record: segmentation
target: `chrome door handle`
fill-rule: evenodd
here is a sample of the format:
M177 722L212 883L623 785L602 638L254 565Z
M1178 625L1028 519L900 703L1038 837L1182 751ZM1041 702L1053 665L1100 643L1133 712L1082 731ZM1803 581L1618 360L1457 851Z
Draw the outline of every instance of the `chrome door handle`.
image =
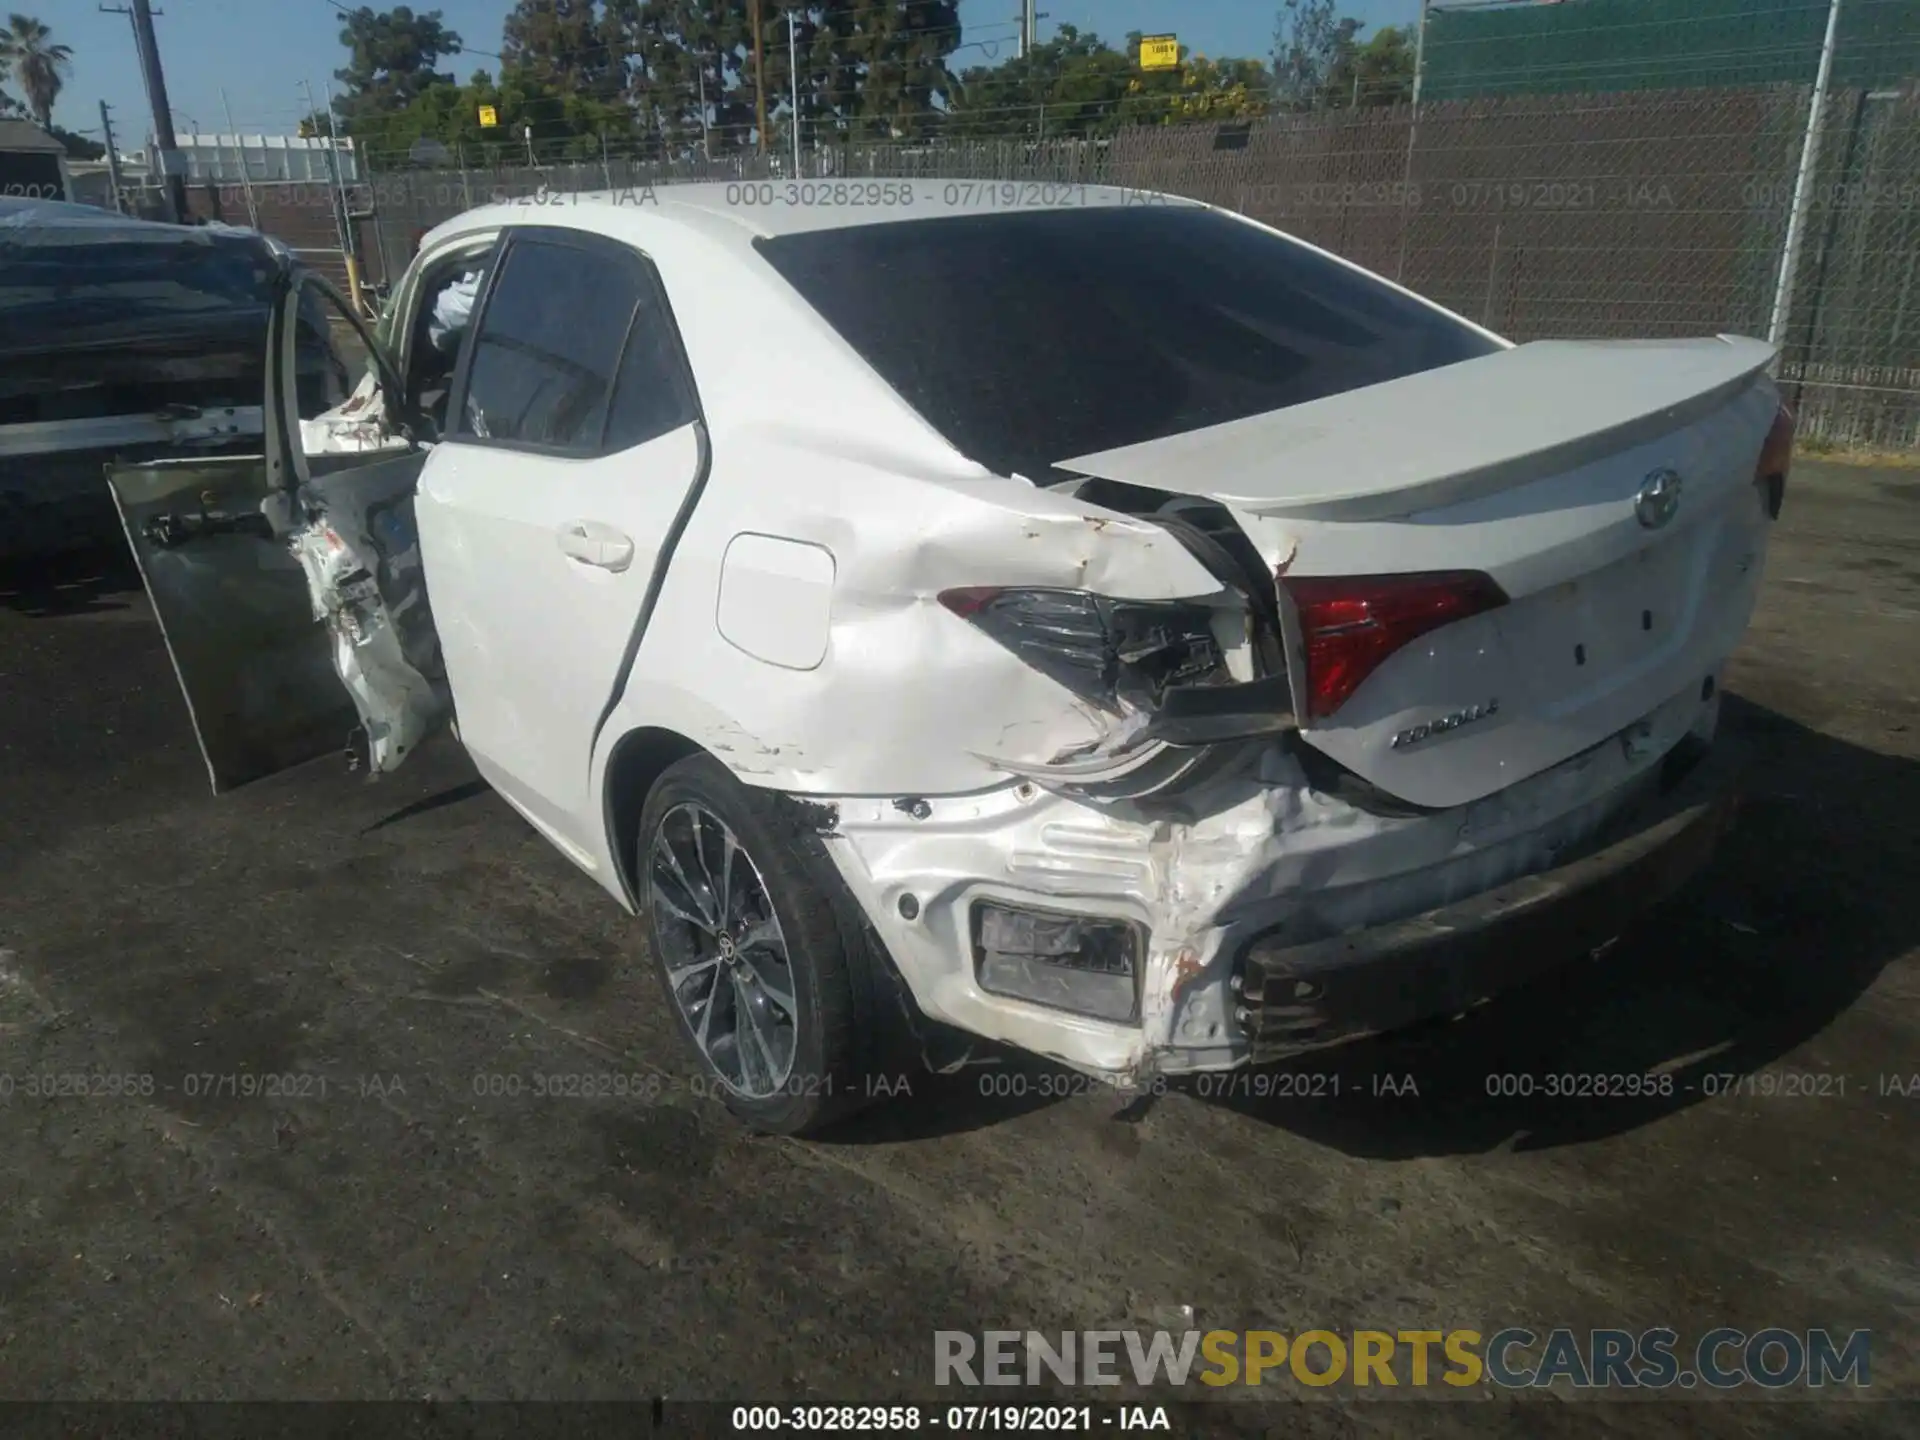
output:
M630 537L611 526L588 520L565 521L556 531L556 540L563 553L581 563L617 573L626 570L631 564L634 553L634 543Z

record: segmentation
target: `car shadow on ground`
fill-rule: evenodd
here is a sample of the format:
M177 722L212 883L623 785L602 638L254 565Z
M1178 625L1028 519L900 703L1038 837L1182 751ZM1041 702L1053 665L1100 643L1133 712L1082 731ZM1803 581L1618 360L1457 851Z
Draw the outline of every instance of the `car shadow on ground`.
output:
M126 609L142 589L141 577L128 550L103 545L94 549L55 556L19 558L0 561L0 606L36 618L51 618Z
M363 837L432 812L485 795L492 789L484 779L475 778L439 791L410 803L367 825L359 832Z
M1014 1118L1107 1087L1040 1057L916 1019L917 1034L869 1074L876 1102L813 1137L827 1143L857 1146L926 1140L991 1128Z
M1885 967L1920 943L1920 826L1920 762L1880 754L1808 729L1767 708L1729 696L1722 725L1751 748L1740 813L1709 867L1669 903L1644 917L1597 959L1585 959L1494 999L1464 1017L1307 1055L1242 1075L1231 1086L1180 1083L1214 1102L1350 1154L1382 1158L1551 1148L1623 1133L1741 1085L1822 1095L1870 1095L1880 1075L1915 1070L1910 1053L1850 1053L1845 1073L1783 1064L1781 1058L1815 1036L1859 998Z

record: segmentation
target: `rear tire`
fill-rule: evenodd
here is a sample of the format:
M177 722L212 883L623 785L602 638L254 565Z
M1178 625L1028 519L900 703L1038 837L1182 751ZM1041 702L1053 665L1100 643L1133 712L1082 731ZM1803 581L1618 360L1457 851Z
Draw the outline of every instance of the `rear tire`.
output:
M636 894L668 1005L708 1084L729 1110L757 1131L787 1135L805 1134L844 1118L870 1102L872 1065L889 1040L888 1012L879 1005L885 962L810 821L789 799L742 785L719 762L704 753L679 761L664 771L643 806L636 849Z

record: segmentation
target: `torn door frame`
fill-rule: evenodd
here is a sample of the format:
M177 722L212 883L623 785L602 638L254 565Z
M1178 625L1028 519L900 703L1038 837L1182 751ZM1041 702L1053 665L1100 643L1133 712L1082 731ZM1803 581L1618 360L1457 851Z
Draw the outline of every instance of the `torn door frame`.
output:
M403 389L382 348L337 288L313 271L290 274L276 309L269 344L266 437L269 496L262 511L305 575L314 617L329 630L334 665L361 719L360 751L351 758L374 776L394 769L452 713L452 694L437 660L417 531L408 497L425 455L389 407ZM353 323L369 355L369 372L345 403L312 422L300 418L296 390L288 381L296 364L299 310L305 287L313 287ZM381 458L339 466L316 478L305 440L310 434L322 441L324 455L372 454Z

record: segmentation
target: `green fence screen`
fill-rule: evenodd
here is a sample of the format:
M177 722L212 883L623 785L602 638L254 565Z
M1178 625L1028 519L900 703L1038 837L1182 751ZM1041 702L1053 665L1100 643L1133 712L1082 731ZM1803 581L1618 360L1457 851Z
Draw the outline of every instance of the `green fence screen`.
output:
M1435 100L1501 95L1812 83L1827 22L1829 0L1549 0L1545 2L1433 8L1427 21L1423 95ZM1895 88L1920 75L1920 0L1842 0L1833 82L1838 87L1864 89Z

